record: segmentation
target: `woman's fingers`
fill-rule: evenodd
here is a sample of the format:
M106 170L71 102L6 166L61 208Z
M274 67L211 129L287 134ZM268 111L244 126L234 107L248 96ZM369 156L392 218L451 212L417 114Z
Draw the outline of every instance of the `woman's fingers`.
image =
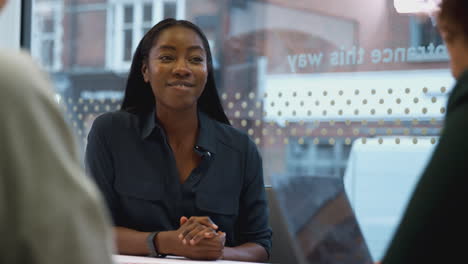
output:
M201 238L197 236L197 240L204 238L210 238L214 236L210 233L216 234L218 227L208 216L198 217L200 216L193 216L189 218L182 216L180 219L181 226L179 229L180 233L178 236L179 239L189 241L196 235L200 233ZM200 226L207 228L206 232L201 231L201 229L194 231L196 229ZM187 237L190 232L195 232L188 237Z
M215 230L219 229L218 228L218 227L208 216L205 216L201 217L195 217L198 222L208 227L210 227Z
M183 242L184 244L191 243L191 241L195 235L199 233L199 232L203 232L206 228L205 226L199 225L193 229L184 236Z
M192 245L195 245L203 239L205 238L209 238L208 239L213 237L216 236L216 232L212 229L210 228L204 227L196 231L199 231L197 232L191 232L186 238L188 242Z
M183 225L178 229L179 233L178 238L182 240L185 239L186 235L196 228L201 225L193 221L189 220Z
M188 218L184 216L183 215L180 219L180 226L184 225L188 220Z

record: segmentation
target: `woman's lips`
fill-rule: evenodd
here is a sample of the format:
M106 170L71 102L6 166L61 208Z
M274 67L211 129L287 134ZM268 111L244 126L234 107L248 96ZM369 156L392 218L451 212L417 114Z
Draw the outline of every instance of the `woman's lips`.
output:
M189 83L173 83L168 85L170 88L181 91L188 91L192 89L194 85L193 85Z

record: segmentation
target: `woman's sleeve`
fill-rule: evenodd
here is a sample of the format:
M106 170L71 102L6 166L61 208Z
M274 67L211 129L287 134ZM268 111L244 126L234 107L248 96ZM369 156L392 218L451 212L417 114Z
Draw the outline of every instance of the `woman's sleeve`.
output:
M269 215L267 202L264 185L263 174L262 160L255 144L248 138L248 143L245 161L245 169L244 174L245 176L242 189L239 215L240 229L240 242L245 243L249 242L256 243L264 247L268 254L270 256L271 244L271 240L272 232L268 222Z
M105 199L107 206L110 211L115 225L118 219L117 215L118 209L117 196L113 188L114 176L114 170L112 154L109 139L103 135L109 135L106 131L112 131L112 120L110 115L105 114L96 118L88 135L88 142L85 154L85 165L87 174L92 178L99 188Z

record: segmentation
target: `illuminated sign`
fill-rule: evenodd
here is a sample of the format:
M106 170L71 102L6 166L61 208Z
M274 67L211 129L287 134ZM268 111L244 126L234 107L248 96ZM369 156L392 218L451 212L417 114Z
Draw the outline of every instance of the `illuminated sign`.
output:
M440 2L440 0L394 0L394 6L397 12L400 13L432 13L438 9L438 5Z

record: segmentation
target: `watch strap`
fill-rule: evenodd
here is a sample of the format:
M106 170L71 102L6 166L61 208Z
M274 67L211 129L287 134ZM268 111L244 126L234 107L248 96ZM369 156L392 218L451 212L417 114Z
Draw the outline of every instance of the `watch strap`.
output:
M155 241L154 241L159 232L160 231L154 231L156 232L152 232L147 236L146 240L148 248L150 252L149 256L152 257L162 258L167 256L164 254L160 254L157 250L155 246Z

